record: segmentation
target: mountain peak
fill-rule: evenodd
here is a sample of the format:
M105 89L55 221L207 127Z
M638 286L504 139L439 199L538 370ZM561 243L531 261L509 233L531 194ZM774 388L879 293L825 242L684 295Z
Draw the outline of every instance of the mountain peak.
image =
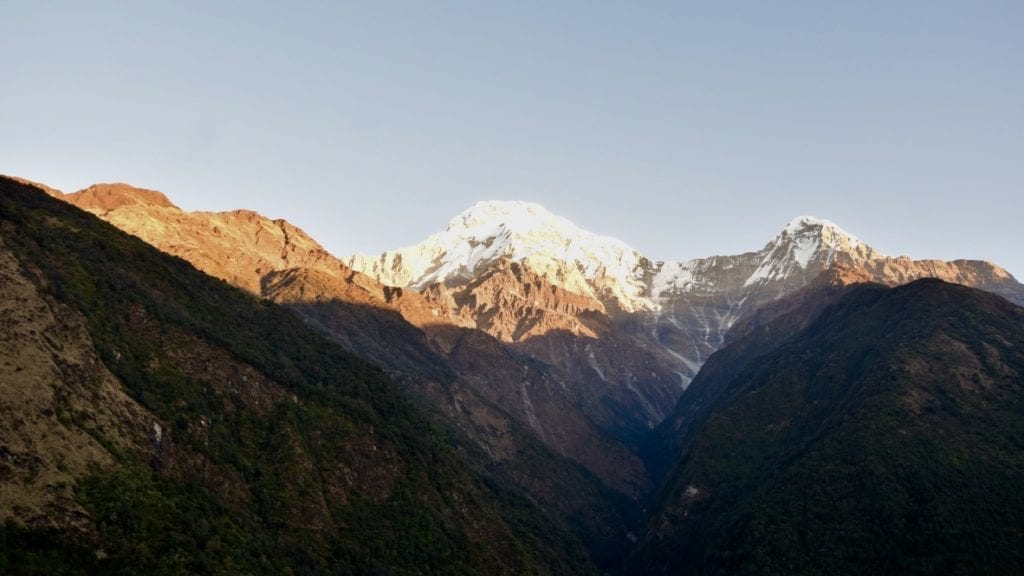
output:
M511 227L517 227L517 225L529 225L541 220L549 220L557 217L541 205L533 202L521 201L490 200L476 202L472 206L455 217L448 223L448 229L471 228L484 224L499 222Z
M801 215L792 219L779 235L797 236L812 235L827 236L831 238L842 238L852 245L864 245L862 241L833 222L829 220L807 215Z
M820 218L810 215L801 215L792 219L784 229L785 233L794 234L806 229L815 228L831 228L841 230L838 225L829 220Z
M614 300L627 309L650 306L640 296L642 288L635 276L640 254L620 240L586 231L565 218L555 215L534 201L480 201L452 219L445 231L432 235L420 244L385 253L378 257L354 256L346 262L355 269L371 275L387 284L423 288L436 283L462 283L502 259L525 263L537 274L572 292L605 300Z
M855 236L847 232L831 221L812 216L804 215L792 219L778 235L761 250L759 266L746 281L747 286L799 277L803 283L808 275L812 276L836 262L847 263L862 262L886 257Z
M164 194L158 191L138 188L122 183L99 183L74 193L67 195L68 201L82 208L106 211L134 204L141 204L166 208L177 208Z
M532 252L547 249L553 244L563 248L577 238L593 235L583 230L567 219L556 215L537 203L522 201L492 201L478 202L449 221L446 231L442 234L469 241L483 241L490 246L495 239L503 240L504 252Z

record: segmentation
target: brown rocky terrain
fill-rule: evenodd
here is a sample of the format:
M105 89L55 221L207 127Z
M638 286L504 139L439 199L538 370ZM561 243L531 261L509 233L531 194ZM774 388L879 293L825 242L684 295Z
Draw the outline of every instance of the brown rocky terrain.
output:
M571 292L551 283L523 264L501 259L485 272L466 284L446 290L450 303L461 317L471 319L477 328L505 342L520 342L555 331L563 331L591 338L599 338L608 330L607 315L603 304L596 299ZM440 289L439 284L424 292L429 295Z
M343 279L352 273L305 233L283 220L273 220L247 210L224 212L185 212L173 204L160 192L119 184L95 184L81 191L63 196L64 200L98 216L131 234L147 241L165 252L184 258L202 271L256 294L261 294L262 277L272 272L299 267L318 269ZM353 279L354 288L361 288L359 280Z

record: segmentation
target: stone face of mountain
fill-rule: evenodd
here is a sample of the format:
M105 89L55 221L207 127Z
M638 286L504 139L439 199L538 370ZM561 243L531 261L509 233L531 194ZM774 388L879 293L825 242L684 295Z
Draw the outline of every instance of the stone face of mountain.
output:
M597 339L608 329L606 310L601 302L591 297L572 292L551 283L524 264L502 259L470 281L455 289L445 289L439 284L427 292L428 296L444 289L445 300L454 308L459 316L468 319L479 329L505 342L519 342L557 330Z
M0 541L0 566L15 573L467 573L590 573L582 548L531 503L480 480L437 431L404 399L383 372L311 331L293 313L222 283L75 208L16 181L0 178L0 372L0 409Z
M1024 310L992 294L935 280L923 280L893 289L877 285L821 286L784 305L711 357L682 398L669 421L679 436L671 473L631 561L631 574L705 574L784 573L797 574L1016 573L1024 561L1020 532L1024 418Z

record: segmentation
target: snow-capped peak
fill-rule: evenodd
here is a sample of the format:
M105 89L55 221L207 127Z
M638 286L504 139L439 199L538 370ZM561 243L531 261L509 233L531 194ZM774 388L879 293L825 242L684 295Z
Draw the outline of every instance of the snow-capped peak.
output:
M747 286L774 280L780 280L788 277L797 272L802 273L815 263L814 270L819 271L832 264L839 257L860 261L885 257L869 246L831 221L806 215L794 218L787 225L760 253L760 264L746 282Z
M497 201L493 200L477 202L467 209L450 220L447 227L447 231L463 230L467 231L496 226L503 226L508 228L523 229L533 228L543 225L555 225L567 229L576 229L575 225L566 219L556 216L539 204L525 201Z
M477 203L451 220L444 232L432 237L450 247L456 247L460 244L483 245L489 248L475 258L470 258L464 262L467 268L475 269L477 265L498 256L507 256L517 261L537 253L565 260L572 259L580 249L617 249L624 252L632 252L631 248L614 238L602 237L583 230L567 219L553 214L537 203L518 201L485 201Z
M761 251L732 256L715 257L684 262L651 262L622 241L583 230L565 218L555 215L537 203L520 201L482 201L452 218L444 231L434 234L419 244L384 253L377 257L357 255L348 258L346 264L389 285L422 289L439 282L451 286L469 282L501 259L526 264L529 269L568 291L593 297L626 311L657 310L669 295L693 291L717 291L721 286L737 284L749 286L780 282L804 282L837 261L851 263L884 257L831 221L809 216L794 217Z
M830 232L830 236L838 238L844 238L849 244L865 244L855 236L847 232L831 221L807 215L803 215L792 219L789 223L783 230L782 234L793 236L816 233L827 230Z
M501 257L528 264L531 269L553 283L570 291L609 301L629 310L650 307L651 303L640 296L644 289L637 270L642 256L622 241L583 230L567 219L553 214L539 204L519 201L486 201L477 203L451 220L445 231L431 236L420 244L385 253L378 258L356 255L348 263L357 270L368 273L389 284L420 289L432 284L466 281Z

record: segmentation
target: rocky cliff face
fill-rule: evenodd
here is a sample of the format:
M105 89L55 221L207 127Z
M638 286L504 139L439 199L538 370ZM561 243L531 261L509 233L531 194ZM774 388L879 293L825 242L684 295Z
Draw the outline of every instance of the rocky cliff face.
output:
M262 279L270 273L295 268L312 268L340 278L350 278L356 289L377 291L376 283L353 277L352 272L301 230L283 220L273 220L247 210L223 212L184 212L159 192L135 188L124 184L97 184L81 191L63 196L64 200L100 217L121 229L150 243L165 252L184 258L201 270L255 294L262 294Z

